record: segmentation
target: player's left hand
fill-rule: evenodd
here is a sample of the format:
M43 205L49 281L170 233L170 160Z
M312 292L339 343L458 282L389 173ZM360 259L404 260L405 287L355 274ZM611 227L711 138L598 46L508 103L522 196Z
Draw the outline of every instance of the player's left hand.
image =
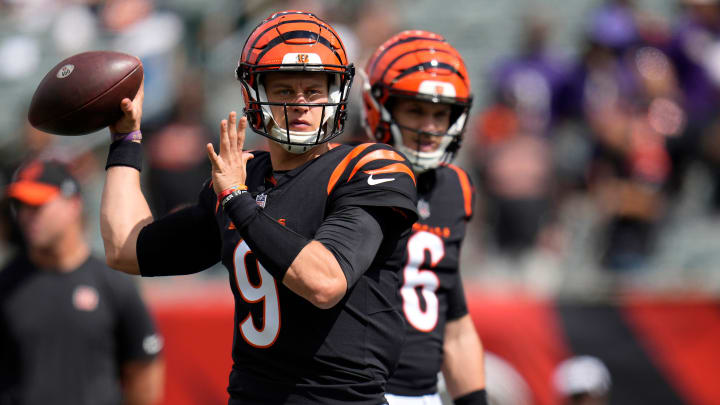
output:
M232 111L229 115L227 120L222 120L220 127L220 151L217 155L211 142L206 145L207 153L212 165L212 175L214 192L219 195L223 191L233 186L240 185L245 185L246 177L246 165L248 160L254 157L252 153L243 151L243 147L245 138L245 132L247 125L247 118L244 116L238 120L236 112Z

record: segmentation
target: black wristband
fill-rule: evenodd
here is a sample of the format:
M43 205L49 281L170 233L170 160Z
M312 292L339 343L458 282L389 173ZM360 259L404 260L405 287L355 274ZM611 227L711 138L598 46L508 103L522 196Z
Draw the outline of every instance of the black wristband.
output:
M260 208L252 197L250 193L243 193L227 201L222 207L230 219L238 230L242 229L248 226L251 221L255 220L260 213L261 208Z
M257 204L249 193L242 193L226 202L223 208L247 244L263 266L277 281L281 281L292 263L303 248L311 241L286 227L265 213Z
M110 146L105 170L113 166L126 166L134 168L141 172L142 164L142 146L140 143L132 141L115 141Z
M486 389L481 389L469 393L458 398L453 400L454 405L486 405L488 404L487 400Z
M237 190L232 192L223 198L220 202L220 203L223 207L223 208L228 204L230 200L245 193L247 193L247 190Z

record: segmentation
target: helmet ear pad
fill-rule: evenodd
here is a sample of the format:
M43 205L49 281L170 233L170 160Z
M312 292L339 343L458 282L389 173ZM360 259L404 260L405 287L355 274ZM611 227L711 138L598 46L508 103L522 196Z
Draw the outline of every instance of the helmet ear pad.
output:
M380 84L375 84L369 90L365 96L371 99L365 100L367 106L371 106L372 110L372 114L368 114L368 122L370 128L374 128L373 135L377 142L384 143L391 145L395 144L392 134L391 127L392 119L391 114L393 101L387 88Z
M393 120L392 115L393 110L396 100L387 94L383 95L381 116L382 118L378 127L379 131L377 132L382 135L382 140L380 142L386 143L393 146L396 146L396 141L402 141L400 140L396 140L392 131Z
M263 128L263 119L261 111L261 106L255 102L252 101L247 89L243 85L242 91L245 108L245 113L248 118L249 124L252 127L250 128L259 129Z
M390 145L394 145L394 141L391 135L391 127L390 129L391 124L385 121L382 121L378 124L376 134L376 138L378 142L385 143Z

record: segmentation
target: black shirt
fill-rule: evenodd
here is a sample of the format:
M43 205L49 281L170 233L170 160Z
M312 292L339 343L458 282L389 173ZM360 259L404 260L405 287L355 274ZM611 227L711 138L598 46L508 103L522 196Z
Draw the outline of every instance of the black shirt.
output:
M131 277L110 269L98 260L90 258L74 271L62 273L57 271L39 270L21 255L0 272L0 404L45 404L92 405L121 404L122 398L119 376L121 364L133 360L150 360L156 355L162 343L157 335L151 318Z
M334 404L341 403L382 404L385 384L396 363L403 338L404 323L399 313L398 275L410 226L416 219L415 206L416 192L413 175L406 160L388 145L364 144L356 147L341 145L275 179L267 178L272 171L269 153L254 152L255 157L248 162L246 184L266 213L296 233L310 239L330 214L351 206L366 207L383 212L383 240L369 268L356 268L346 275L349 290L340 303L330 309L319 309L275 280L249 248L217 202L217 198L209 183L201 192L199 204L176 216L160 229L152 225L142 231L138 240L138 258L142 275L186 274L199 271L220 259L229 271L230 286L235 298L235 325L233 349L233 365L229 386L230 404ZM172 262L159 266L167 256ZM180 247L171 248L175 239ZM192 244L182 239L193 239Z

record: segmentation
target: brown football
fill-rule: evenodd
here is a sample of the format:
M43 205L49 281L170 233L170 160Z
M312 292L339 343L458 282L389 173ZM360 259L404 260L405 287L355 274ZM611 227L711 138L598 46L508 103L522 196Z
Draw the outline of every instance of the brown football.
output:
M119 120L122 115L120 103L123 98L133 99L141 84L143 77L142 63L137 57L123 53L108 51L93 51L74 55L62 61L49 71L38 86L33 96L28 113L29 122L37 129L57 135L82 135L97 131Z

